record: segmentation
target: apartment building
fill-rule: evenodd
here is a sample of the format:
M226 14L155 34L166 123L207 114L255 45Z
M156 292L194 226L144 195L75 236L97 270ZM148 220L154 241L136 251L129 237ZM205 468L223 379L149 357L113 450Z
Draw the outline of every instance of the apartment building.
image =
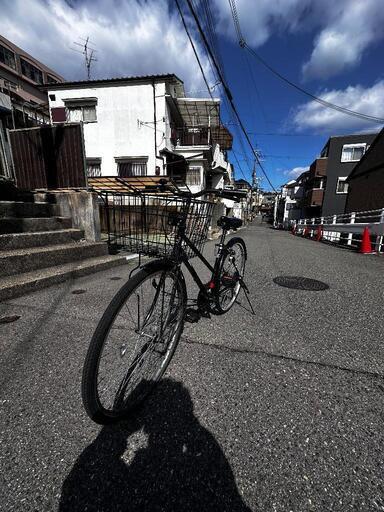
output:
M321 216L327 216L344 213L348 191L348 184L347 180L356 165L362 158L377 135L376 133L370 133L366 134L359 134L330 137L320 154L320 158L314 161L315 176L312 188L308 188L306 192L316 198L319 205L322 197L322 207L316 210L317 215L321 210Z
M197 191L206 186L220 187L231 180L232 168L226 157L226 151L232 147L232 135L220 122L220 99L192 98L185 97L184 84L175 74L165 74L113 79L58 83L46 85L41 88L48 93L51 120L52 124L81 122L83 126L87 172L89 176L146 176L167 175L185 181L192 191Z
M61 76L7 39L0 35L0 177L11 177L11 165L10 152L7 138L6 129L30 127L49 122L47 93L40 89L40 85L60 82L64 80Z
M349 175L347 182L348 184L348 191L345 212L369 211L384 208L384 128L376 137L368 150Z

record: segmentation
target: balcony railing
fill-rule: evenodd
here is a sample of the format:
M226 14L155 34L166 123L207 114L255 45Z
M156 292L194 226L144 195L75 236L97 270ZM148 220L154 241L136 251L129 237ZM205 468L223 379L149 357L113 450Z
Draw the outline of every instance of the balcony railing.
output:
M307 206L322 206L324 193L324 189L318 189L314 188L307 191L305 195L304 201L304 205Z
M209 127L183 127L181 128L173 128L171 134L171 142L176 146L205 146L211 144L211 135Z
M312 179L316 177L322 177L326 176L327 172L326 173L327 169L328 158L317 158L311 165L309 171L309 179Z

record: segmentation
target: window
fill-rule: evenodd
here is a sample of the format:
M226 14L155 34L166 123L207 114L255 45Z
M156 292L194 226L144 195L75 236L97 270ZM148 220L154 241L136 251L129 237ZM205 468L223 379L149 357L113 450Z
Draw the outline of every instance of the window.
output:
M22 58L20 58L22 74L26 77L35 82L41 84L43 84L43 74L41 70L27 61Z
M47 74L46 79L46 83L49 84L54 84L58 83L58 80L50 75Z
M189 167L189 168L186 175L186 185L190 186L193 185L200 185L201 183L201 172L200 167Z
M96 105L77 105L75 106L67 106L68 114L68 122L97 122L96 111Z
M121 177L142 176L147 176L147 157L133 158L125 157L127 158L121 157L123 158L116 158L118 175Z
M339 194L346 194L348 191L348 184L346 181L347 177L339 177L337 182L336 193Z
M87 176L90 177L96 177L101 176L101 158L87 158L86 161L86 166Z
M348 162L359 161L362 157L364 154L366 150L366 144L364 143L361 143L357 144L347 144L343 145L341 158L341 162Z
M16 69L16 64L15 55L12 51L5 47L1 45L0 46L0 62L12 68L12 69Z

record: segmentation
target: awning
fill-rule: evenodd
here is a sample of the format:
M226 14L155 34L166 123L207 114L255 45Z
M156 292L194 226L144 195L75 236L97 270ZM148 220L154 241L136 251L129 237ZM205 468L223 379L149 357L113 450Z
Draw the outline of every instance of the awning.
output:
M177 98L176 101L178 108L184 122L188 126L220 126L220 99L185 98Z
M150 188L159 184L160 180L166 180L166 184L175 188L170 176L137 176L129 177L107 176L102 176L100 177L88 177L88 186L93 190L99 193L113 192L122 193L138 193L146 191L149 193L156 193L156 190L150 190Z
M160 151L160 155L166 157L166 169L167 175L171 177L177 182L185 183L187 170L188 170L188 163L186 159L181 155L173 152L166 148L165 148Z

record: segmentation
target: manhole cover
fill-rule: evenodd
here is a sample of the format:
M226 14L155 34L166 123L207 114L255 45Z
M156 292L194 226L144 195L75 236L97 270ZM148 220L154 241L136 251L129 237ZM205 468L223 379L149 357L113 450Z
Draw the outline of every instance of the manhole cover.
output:
M121 280L122 278L118 276L113 276L115 277L111 277L110 280L117 281L117 280Z
M308 278L297 276L279 276L273 279L274 283L280 286L295 289L309 291L322 291L328 289L329 285L323 282L316 280Z
M0 324L11 323L17 321L20 317L20 315L11 315L13 316L8 316L0 317Z
M72 294L81 294L86 293L87 290L83 289L76 289L72 291Z

